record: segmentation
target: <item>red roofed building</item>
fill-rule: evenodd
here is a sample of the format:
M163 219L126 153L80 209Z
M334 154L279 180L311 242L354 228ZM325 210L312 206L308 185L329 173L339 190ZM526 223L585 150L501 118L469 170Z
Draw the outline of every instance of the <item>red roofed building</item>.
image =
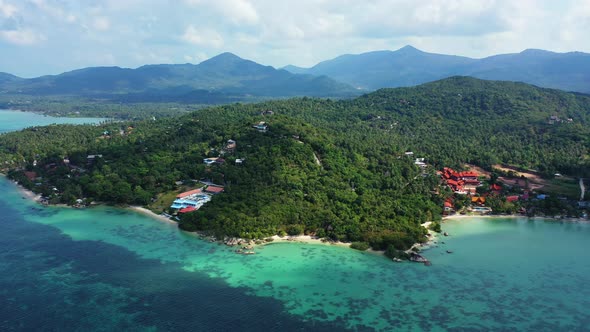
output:
M507 202L515 202L519 200L519 196L515 195L511 196L507 196L506 199Z
M476 187L482 184L478 179L478 173L473 171L457 172L451 168L445 167L441 173L442 177L446 180L448 185L455 191L464 192L462 191L466 190L470 192L475 192Z
M495 183L490 186L490 190L498 192L502 189L501 186Z
M478 173L471 171L464 171L466 172L462 172L458 173L458 177L464 180L477 180L478 176Z
M444 212L450 212L454 211L454 205L452 199L453 198L448 198L444 203L443 208L444 206Z
M224 187L214 186L208 186L205 190L205 192L213 194L217 194L220 193L224 191Z
M27 177L30 181L34 181L37 177L37 173L33 171L25 171L24 173L25 177Z
M199 194L203 191L200 189L195 189L193 190L192 190L178 194L176 197L177 198L182 198L190 196L195 194Z
M183 208L178 211L178 213L182 213L181 214L192 212L198 210L194 207L192 206L188 206L190 207Z

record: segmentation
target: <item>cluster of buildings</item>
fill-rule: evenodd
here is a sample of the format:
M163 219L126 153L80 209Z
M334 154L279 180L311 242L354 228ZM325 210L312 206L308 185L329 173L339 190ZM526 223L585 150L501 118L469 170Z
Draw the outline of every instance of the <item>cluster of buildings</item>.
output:
M209 185L204 189L196 189L181 193L177 195L173 203L169 208L174 209L180 214L182 214L198 210L202 206L211 200L211 195L218 194L224 191L224 188L220 186L215 186Z
M452 190L456 194L476 194L476 188L482 184L478 179L479 175L477 172L471 171L458 172L450 168L445 167L441 173L443 180Z
M548 120L548 124L552 125L558 123L562 123L566 122L570 123L574 122L572 118L561 119L558 115L551 115Z

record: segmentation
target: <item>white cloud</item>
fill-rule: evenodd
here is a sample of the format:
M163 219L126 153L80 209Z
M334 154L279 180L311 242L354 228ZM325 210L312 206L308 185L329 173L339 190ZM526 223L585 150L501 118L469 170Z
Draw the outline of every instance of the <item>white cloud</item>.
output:
M198 29L192 25L189 25L186 29L184 33L181 38L185 41L189 43L201 46L205 46L209 47L218 48L223 47L224 43L223 37L216 31L208 28L204 28Z
M183 58L186 62L193 63L199 63L209 58L210 57L206 54L202 52L191 55L184 55Z
M259 22L259 15L253 4L247 0L220 0L214 1L192 0L185 0L185 3L200 9L210 9L224 16L224 18L235 24L239 25L242 24L253 25Z
M110 20L106 17L98 17L94 18L92 25L96 30L101 31L105 31L109 30L111 25Z
M37 33L31 30L4 30L0 32L0 38L9 43L17 45L33 45L46 40L45 36Z
M479 57L495 54L519 52L527 48L540 48L558 51L590 51L590 0L416 0L306 0L288 1L266 0L122 0L83 1L77 0L0 0L0 37L3 55L0 59L0 71L22 70L21 74L41 73L116 61L118 65L133 67L156 62L197 62L224 51L230 51L242 57L277 67L291 63L306 66L347 53L358 53L382 49L394 50L409 43L425 51ZM41 45L44 56L42 65L39 56L12 45ZM113 57L93 58L92 54L101 54L107 48ZM62 52L69 47L71 52Z
M14 16L14 14L18 12L17 8L13 5L9 3L5 3L3 0L0 0L0 12L5 18L9 18Z

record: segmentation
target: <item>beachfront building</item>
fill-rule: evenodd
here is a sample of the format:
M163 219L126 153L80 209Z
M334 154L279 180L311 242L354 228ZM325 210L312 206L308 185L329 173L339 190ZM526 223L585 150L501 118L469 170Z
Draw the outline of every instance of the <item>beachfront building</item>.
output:
M181 211L181 210L185 211L182 213L184 213L196 210L211 200L211 196L205 193L200 189L197 189L185 192L178 195L171 206L171 208ZM188 208L192 208L188 210L183 210L183 209L187 209Z

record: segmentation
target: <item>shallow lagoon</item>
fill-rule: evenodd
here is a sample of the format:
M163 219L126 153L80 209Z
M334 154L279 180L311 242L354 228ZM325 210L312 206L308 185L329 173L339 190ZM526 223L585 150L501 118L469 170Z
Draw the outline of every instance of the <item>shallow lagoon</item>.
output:
M98 123L107 120L103 118L79 118L57 117L53 117L31 112L26 112L10 110L0 110L0 133L8 132L22 129L26 127L37 126L42 126L54 124L87 124Z
M230 248L201 240L180 231L173 225L126 210L103 207L81 210L51 207L43 208L22 198L12 183L3 179L0 184L3 193L0 202L4 215L0 221L5 232L0 243L4 248L0 265L0 275L11 275L11 268L24 271L20 276L4 277L0 289L9 290L12 306L0 306L0 327L13 329L17 323L31 320L29 308L39 301L47 301L47 292L60 293L58 304L77 308L69 319L85 329L100 329L107 319L111 327L132 326L141 329L180 329L200 323L205 329L258 328L262 319L271 330L311 329L401 330L498 330L581 331L590 326L589 301L590 261L583 256L589 249L590 228L589 224L549 222L540 220L485 218L461 219L445 222L444 229L452 235L440 238L439 246L423 252L434 264L430 267L409 263L393 263L382 257L336 246L289 243L270 244L251 256L236 255ZM65 318L59 316L47 322L48 326ZM80 296L90 303L79 308ZM29 273L36 276L33 284L29 284ZM5 251L12 246L19 250ZM29 295L20 298L20 291Z

